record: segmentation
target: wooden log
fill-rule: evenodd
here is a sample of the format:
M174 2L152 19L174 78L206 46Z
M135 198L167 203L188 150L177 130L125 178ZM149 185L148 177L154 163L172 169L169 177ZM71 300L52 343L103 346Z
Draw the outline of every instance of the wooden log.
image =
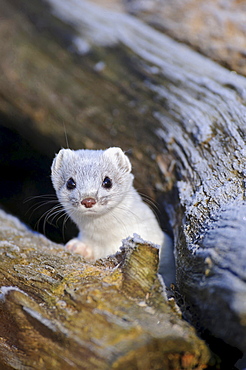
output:
M159 368L174 369L203 369L209 359L209 352L205 344L196 335L194 330L175 311L175 306L167 301L162 282L157 274L158 262L158 249L151 245L128 239L123 250L116 258L101 260L94 264L86 263L83 258L65 251L63 247L52 243L42 236L34 234L28 230L16 219L0 211L0 226L0 310L1 314L0 341L0 364L2 369L124 369L129 368L154 369Z
M199 2L192 0L181 2L177 0L172 1L166 0L159 2L144 2L137 0L131 0L123 3L129 13L131 13L175 39L189 45L203 54L225 66L229 69L244 75L246 74L245 59L245 50L246 46L245 39L245 31L244 27L246 18L246 10L244 2L222 2L218 0L199 0Z
M73 0L68 10L65 1L49 1L57 20L37 1L33 1L31 6L19 0L2 1L6 21L1 33L10 41L4 44L1 66L2 85L0 106L2 113L10 118L4 125L13 127L32 141L42 151L51 152L62 142L63 130L62 120L68 128L70 146L94 148L120 144L124 149L132 148L132 158L139 187L147 187L154 184L156 189L162 192L173 230L175 240L178 287L185 303L183 308L186 315L200 331L204 329L227 343L244 351L246 343L245 330L245 258L244 232L245 126L245 96L246 82L244 78L224 69L204 57L177 43L133 17L103 9L92 3ZM164 177L157 171L156 160ZM59 43L69 47L68 52ZM28 41L23 44L21 37Z
M161 105L153 113L161 126L156 132L165 144L166 149L176 163L173 188L178 194L179 202L171 201L173 212L172 224L175 232L178 286L194 316L193 323L197 318L195 313L199 312L198 322L196 326L204 327L215 335L243 351L246 347L246 332L244 324L246 291L245 278L245 263L244 229L242 225L244 221L245 136L246 132L245 119L245 97L246 79L229 72L182 46L175 44L169 39L134 19L121 14L102 13L94 4L84 3L84 12L76 13L76 7L67 12L65 3L57 5L55 1L50 0L57 14L63 19L77 24L77 29L80 29L80 22L85 25L89 33L83 32L83 39L106 45L120 42L132 50L140 59L136 62L141 72L146 75L145 84ZM237 231L238 238L237 242L226 222L227 217ZM104 23L104 29L99 33L95 25ZM223 239L221 230L226 229ZM234 218L238 211L239 219ZM177 205L181 209L177 213ZM217 226L216 219L221 225ZM113 39L106 36L113 35ZM227 245L223 244L225 238Z

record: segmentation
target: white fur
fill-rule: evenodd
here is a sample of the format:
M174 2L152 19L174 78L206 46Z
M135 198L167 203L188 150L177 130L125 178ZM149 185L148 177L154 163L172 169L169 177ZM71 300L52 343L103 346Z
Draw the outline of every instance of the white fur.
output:
M120 249L122 239L137 233L143 238L159 245L163 245L164 235L152 211L144 202L133 186L133 178L130 161L120 148L110 148L104 151L102 150L79 150L75 151L68 149L62 149L55 158L52 165L52 181L59 200L68 214L78 227L80 231L78 237L68 242L67 247L72 250L81 254L90 259L97 259L114 253ZM82 199L93 197L97 203L91 208L85 208L81 203ZM106 176L112 180L113 185L111 189L106 189L101 185ZM73 178L76 183L76 188L71 190L67 190L66 183L69 178Z

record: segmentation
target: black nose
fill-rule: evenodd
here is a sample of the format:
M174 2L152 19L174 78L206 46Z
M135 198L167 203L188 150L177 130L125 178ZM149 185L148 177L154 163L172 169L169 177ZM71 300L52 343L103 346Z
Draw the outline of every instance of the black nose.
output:
M81 204L85 206L85 208L91 208L96 204L96 200L93 198L86 198L82 200L81 203Z

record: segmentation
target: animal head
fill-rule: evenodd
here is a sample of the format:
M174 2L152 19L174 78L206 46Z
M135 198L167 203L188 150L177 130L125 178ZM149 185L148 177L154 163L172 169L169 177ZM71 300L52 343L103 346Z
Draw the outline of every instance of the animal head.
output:
M100 215L107 212L118 204L123 201L132 185L133 179L131 172L131 164L128 158L120 148L114 147L104 150L79 150L75 151L68 149L61 149L54 159L52 164L51 173L52 182L60 202L71 217L77 213L84 215L89 214Z

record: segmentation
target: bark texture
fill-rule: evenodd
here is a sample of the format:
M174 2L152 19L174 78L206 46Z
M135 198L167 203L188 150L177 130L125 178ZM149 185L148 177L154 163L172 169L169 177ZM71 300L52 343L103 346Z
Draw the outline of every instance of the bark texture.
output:
M246 6L244 1L207 0L189 0L184 2L177 0L165 0L144 2L140 0L131 0L124 2L128 12L135 15L174 38L191 46L203 54L218 62L232 70L244 75L246 74L245 59L245 50L246 46L245 37Z
M1 314L0 345L0 364L3 369L122 369L155 369L159 368L168 369L203 369L209 358L209 352L204 343L196 335L194 329L181 319L172 303L168 303L163 287L162 281L157 274L158 262L158 250L153 246L129 239L125 242L123 251L115 258L101 260L94 264L86 263L81 257L66 252L63 247L52 243L42 236L33 234L14 218L1 211L0 216L1 227L0 232L0 310Z
M64 124L67 130L70 148L103 148L116 144L129 151L136 178L136 186L155 198L161 194L162 204L166 207L174 235L178 288L183 301L182 307L185 315L200 332L205 332L244 352L246 347L246 332L245 328L246 300L245 191L246 81L244 77L223 68L207 58L176 42L132 16L100 7L96 3L72 0L68 8L66 1L49 0L46 4L35 0L29 3L18 0L0 1L4 20L0 26L2 49L0 68L1 72L0 110L5 127L13 128L33 144L35 148L51 158L64 141ZM30 158L28 164L35 173L35 166Z

